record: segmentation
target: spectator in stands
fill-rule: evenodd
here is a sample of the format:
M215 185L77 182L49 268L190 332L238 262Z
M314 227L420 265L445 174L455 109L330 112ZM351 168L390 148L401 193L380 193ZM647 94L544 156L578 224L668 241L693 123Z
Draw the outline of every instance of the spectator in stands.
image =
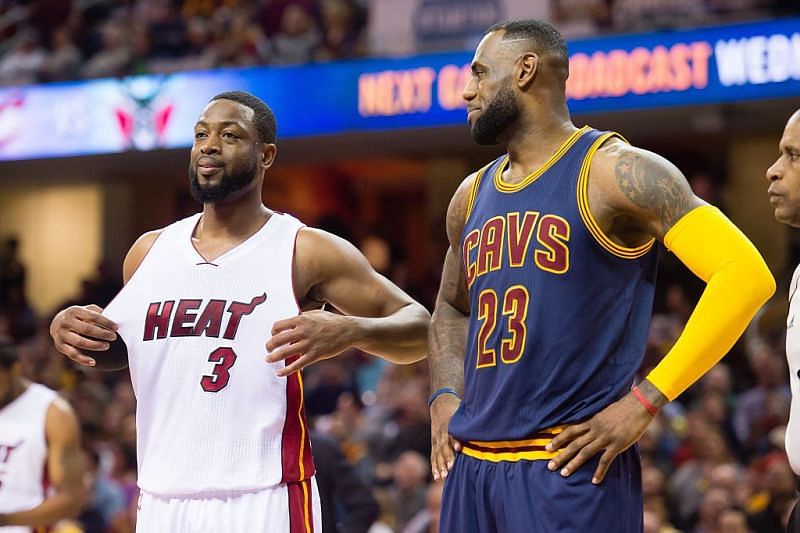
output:
M552 17L561 34L566 38L582 37L594 35L610 26L611 20L611 10L612 0L551 0Z
M363 48L364 44L361 37L366 22L364 10L353 0L321 0L322 35L321 40L314 54L315 59L319 61L332 61L364 55Z
M312 59L314 51L320 41L320 32L310 10L301 3L290 3L282 12L280 30L276 36L272 39L273 49L272 63L286 65L307 63Z
M129 41L128 29L120 23L114 22L107 22L102 29L102 48L85 63L81 70L82 76L89 78L120 76L127 73L132 57Z
M769 431L779 425L784 424L788 417L791 390L785 380L788 373L785 368L785 360L776 354L770 345L762 341L754 341L748 348L748 363L756 382L755 386L740 395L734 419L736 434L747 452L761 452L768 445L767 438Z
M409 521L426 506L427 490L427 477L430 470L429 463L425 456L413 451L406 451L399 455L393 466L393 487L391 495L392 507L394 511L395 531L402 531Z
M38 81L38 74L47 57L47 53L40 44L38 33L31 29L27 29L21 32L15 37L16 41L11 49L0 60L0 85L22 85L33 84Z
M425 503L425 508L416 514L406 525L401 533L439 533L439 521L441 509L442 492L444 485L444 481L436 481L428 486Z
M67 26L60 26L54 30L51 41L51 51L44 62L41 67L40 75L41 81L59 81L75 79L78 75L82 59L81 52L73 41L71 29Z
M377 502L369 489L345 458L335 441L323 435L312 431L311 435L313 456L316 467L316 478L320 496L322 520L322 533L366 533L377 517L379 510Z
M790 512L795 502L795 476L784 453L780 452L773 452L763 459L764 468L763 477L764 488L767 498L763 508L753 510L748 517L748 521L750 528L759 533L785 533Z

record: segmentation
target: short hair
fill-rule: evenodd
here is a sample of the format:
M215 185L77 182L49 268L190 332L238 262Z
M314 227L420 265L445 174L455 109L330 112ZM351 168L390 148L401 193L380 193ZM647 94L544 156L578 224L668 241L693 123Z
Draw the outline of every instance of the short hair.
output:
M550 24L544 21L533 19L522 19L499 23L494 25L487 30L486 34L497 31L504 30L503 40L527 40L532 43L539 52L548 52L554 55L559 56L568 62L568 53L567 46L562 36L558 30Z
M18 361L19 357L15 344L11 340L0 337L0 368L7 370L9 369Z
M210 102L222 99L233 101L245 106L254 111L254 115L253 122L256 128L259 142L271 143L275 143L276 139L276 128L277 130L275 115L269 106L261 99L249 93L242 91L229 91L218 94L211 99Z

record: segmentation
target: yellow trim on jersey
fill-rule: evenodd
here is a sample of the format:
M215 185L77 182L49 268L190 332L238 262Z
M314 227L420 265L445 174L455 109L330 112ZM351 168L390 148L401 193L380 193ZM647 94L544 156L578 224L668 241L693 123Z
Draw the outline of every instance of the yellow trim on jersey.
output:
M546 460L551 459L557 456L559 452L536 451L520 452L485 452L476 450L469 447L468 444L464 444L461 452L468 456L481 460L496 462L506 461L509 462L515 462L523 460Z
M512 193L522 189L536 180L558 161L572 146L582 135L591 129L589 126L584 126L573 133L559 148L548 161L537 170L530 174L518 183L512 184L504 181L502 175L509 162L509 157L507 154L499 166L494 176L494 183L497 190L506 193Z
M468 441L462 445L462 453L474 458L494 462L506 461L513 462L524 460L543 460L550 459L558 455L563 449L551 452L544 450L527 450L509 451L514 449L530 447L543 447L550 443L554 437L569 426L563 425L541 430L536 433L540 438L510 441Z
M580 170L577 188L578 207L582 219L589 232L604 249L615 256L626 259L637 259L648 253L655 243L655 238L639 246L630 248L619 245L607 237L592 214L589 207L588 192L589 173L591 162L596 152L605 141L612 137L617 137L626 142L622 136L615 132L608 132L597 139L588 150Z
M471 187L466 214L465 221L469 218L474 207L475 199L476 201L479 185L484 173L490 167L492 163L489 163L478 171Z
M306 533L311 533L312 529L310 520L309 505L309 484L307 479L301 482L303 490L304 500L303 511L305 527Z
M305 479L304 470L305 433L306 431L303 415L304 401L304 396L302 374L297 371L297 377L299 385L299 391L300 399L298 411L298 415L301 431L299 461L299 466L300 478L301 480Z

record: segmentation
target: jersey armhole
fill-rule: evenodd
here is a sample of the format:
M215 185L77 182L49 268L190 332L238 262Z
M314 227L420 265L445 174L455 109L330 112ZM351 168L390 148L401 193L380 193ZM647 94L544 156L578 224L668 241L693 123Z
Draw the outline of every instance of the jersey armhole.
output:
M470 193L467 206L465 221L465 227L466 225L466 221L469 219L474 207L478 192L481 181L486 171L493 165L495 161L488 164L480 169L476 174L474 181L470 189Z
M164 228L157 234L150 247L144 255L140 263L131 275L130 279L122 287L105 307L102 313L104 316L108 316L108 311L118 299L122 293L132 287L147 258L151 254L159 239L167 228ZM121 336L120 332L117 333Z
M581 166L577 183L577 196L579 212L584 225L597 243L605 250L614 256L625 259L638 259L647 254L653 247L656 239L654 238L637 247L626 247L613 242L602 230L599 224L590 211L588 195L589 173L592 160L598 149L610 138L617 137L625 143L629 143L623 136L615 132L607 132L594 141L584 158Z

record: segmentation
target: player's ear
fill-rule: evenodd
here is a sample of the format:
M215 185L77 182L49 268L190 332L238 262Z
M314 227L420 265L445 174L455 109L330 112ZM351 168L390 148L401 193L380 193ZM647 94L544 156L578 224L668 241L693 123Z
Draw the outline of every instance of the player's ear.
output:
M516 83L520 89L527 89L534 80L538 71L539 57L535 52L527 52L518 58L516 65Z
M261 165L265 170L269 168L273 163L277 154L277 146L273 143L261 143L260 147L261 157Z

